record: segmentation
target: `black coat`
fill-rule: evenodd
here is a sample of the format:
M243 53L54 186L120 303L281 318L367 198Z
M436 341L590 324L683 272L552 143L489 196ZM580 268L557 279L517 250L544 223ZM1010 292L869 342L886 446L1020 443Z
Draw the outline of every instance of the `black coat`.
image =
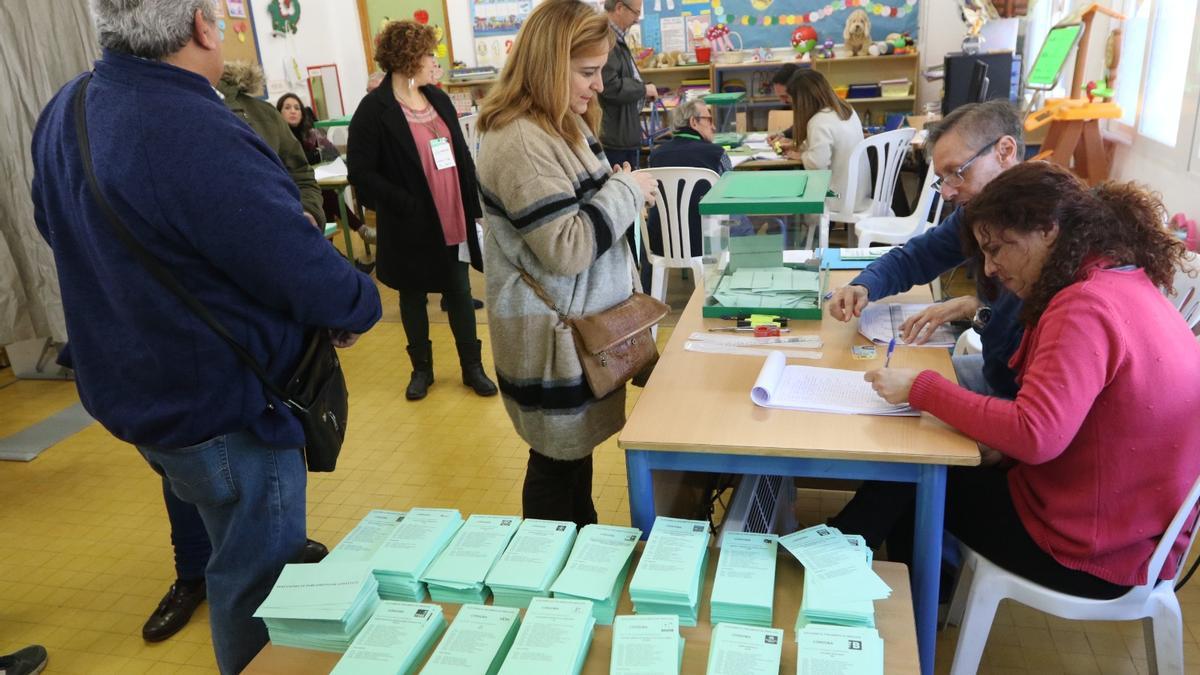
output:
M440 292L448 289L450 272L457 259L456 248L446 246L441 224L412 133L402 108L395 98L389 77L363 99L353 116L349 129L347 159L350 181L362 203L377 213L377 277L387 286L400 290ZM432 85L420 88L449 129L458 173L466 221L465 225L472 266L482 272L482 259L474 220L482 216L474 165L459 124L455 108L447 95Z

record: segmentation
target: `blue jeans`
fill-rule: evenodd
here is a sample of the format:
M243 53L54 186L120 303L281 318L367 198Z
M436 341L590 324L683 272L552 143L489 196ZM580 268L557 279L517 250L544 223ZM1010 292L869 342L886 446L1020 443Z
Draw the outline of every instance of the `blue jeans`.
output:
M958 382L962 387L970 391L987 396L997 396L996 392L987 381L983 373L983 356L980 354L952 355L952 362Z
M213 645L221 674L239 673L266 643L268 638L264 622L251 616L270 591L284 564L293 558L305 543L305 493L307 476L302 454L298 449L274 450L264 447L256 437L244 431L217 437L193 446L169 449L142 447L137 448L155 471L162 475L172 491L182 502L196 506L213 548L206 570L207 587Z

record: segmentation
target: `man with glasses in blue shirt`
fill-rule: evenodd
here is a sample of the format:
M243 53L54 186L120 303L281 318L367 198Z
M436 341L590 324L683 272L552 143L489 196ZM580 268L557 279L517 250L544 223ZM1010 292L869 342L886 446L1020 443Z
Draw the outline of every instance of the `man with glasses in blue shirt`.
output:
M930 282L943 273L968 262L962 251L960 224L962 206L982 191L991 180L1024 158L1023 127L1018 111L1007 101L995 100L958 107L930 130L927 145L931 154L931 169L939 176L933 188L940 190L943 198L957 207L942 223L893 250L867 267L846 286L835 291L829 304L829 313L841 322L860 315L868 303ZM1018 388L1008 362L1021 340L1022 328L1017 319L1022 304L1019 298L989 281L977 268L977 295L956 298L935 304L900 325L903 342L923 344L938 326L950 321L970 319L981 337L983 354L953 357L958 383L977 393L1014 398Z

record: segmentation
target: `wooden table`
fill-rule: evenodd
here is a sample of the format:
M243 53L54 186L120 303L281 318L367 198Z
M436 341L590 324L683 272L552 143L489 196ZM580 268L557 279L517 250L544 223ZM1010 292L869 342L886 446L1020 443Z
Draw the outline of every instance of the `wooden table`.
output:
M873 568L893 590L891 597L875 603L877 628L884 641L884 672L888 674L917 674L919 670L909 584L905 566L896 563L876 562ZM780 547L776 576L773 619L773 626L783 629L784 637L780 673L787 675L796 672L797 647L795 643L794 624L799 608L803 583L803 570L797 561ZM339 654L277 646L268 644L244 670L242 675L303 675L328 673L340 658ZM710 641L709 604L719 551L712 549L696 627L680 627L680 633L686 640L682 671L685 675L705 674ZM597 625L587 659L582 671L583 675L608 675L612 646L612 627ZM627 588L618 605L618 615L634 614ZM442 603L447 621L452 622L460 606L455 604Z
M631 524L648 532L655 516L651 475L652 470L695 471L911 482L918 485L913 577L916 618L923 673L933 673L946 470L947 465L977 465L981 460L975 443L931 416L897 417L825 414L756 407L749 396L762 364L762 358L689 352L683 346L692 332L729 323L701 317L702 292L694 293L617 441L626 452ZM821 366L865 371L882 366L882 357L868 361L852 360L850 346L869 342L857 333L857 321L842 323L826 315L822 321L792 321L792 335L819 333L824 343ZM954 375L947 350L898 346L892 359L898 367L935 370L952 379ZM930 302L930 293L923 286L891 299L906 302ZM833 272L830 287L846 284L856 272Z

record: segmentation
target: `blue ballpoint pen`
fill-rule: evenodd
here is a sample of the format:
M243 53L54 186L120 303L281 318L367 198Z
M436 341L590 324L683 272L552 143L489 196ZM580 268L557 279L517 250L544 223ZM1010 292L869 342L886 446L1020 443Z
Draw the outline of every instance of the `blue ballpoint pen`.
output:
M896 343L896 339L894 336L889 342L885 358L885 368L888 368L890 365L890 359L894 351Z

